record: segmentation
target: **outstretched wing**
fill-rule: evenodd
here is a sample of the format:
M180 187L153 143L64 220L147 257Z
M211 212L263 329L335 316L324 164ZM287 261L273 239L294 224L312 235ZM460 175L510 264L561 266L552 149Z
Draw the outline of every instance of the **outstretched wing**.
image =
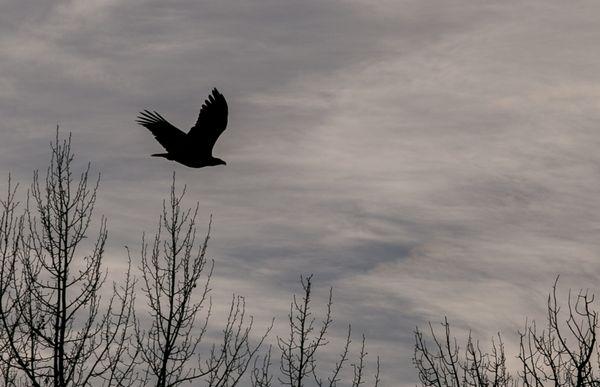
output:
M212 154L212 149L218 138L225 129L227 125L228 117L228 108L227 103L223 95L215 88L204 103L201 108L196 124L192 127L188 133L190 140L194 142L195 146L199 147L201 152L207 152L208 155Z
M177 153L186 141L186 134L171 124L155 111L151 112L145 109L144 112L140 112L136 121L139 124L150 130L160 144L170 153Z

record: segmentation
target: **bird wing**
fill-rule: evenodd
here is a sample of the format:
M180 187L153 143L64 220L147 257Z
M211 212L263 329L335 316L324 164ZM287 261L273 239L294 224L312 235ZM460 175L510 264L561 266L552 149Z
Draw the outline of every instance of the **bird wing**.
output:
M190 140L194 142L196 146L200 146L202 151L212 155L212 150L218 138L225 129L228 121L228 105L223 95L214 87L211 94L205 101L201 108L196 124L192 127L188 133Z
M159 113L146 110L144 112L140 112L136 121L139 124L150 130L160 144L169 152L176 153L186 141L186 134L182 131L174 126L162 117Z

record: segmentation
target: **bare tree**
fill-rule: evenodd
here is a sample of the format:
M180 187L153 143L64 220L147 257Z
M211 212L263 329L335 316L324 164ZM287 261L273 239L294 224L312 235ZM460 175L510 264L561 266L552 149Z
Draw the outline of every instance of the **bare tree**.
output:
M143 236L142 244L141 267L145 294L151 323L147 329L137 328L137 340L145 370L143 384L150 383L158 387L173 386L203 378L209 386L235 386L244 375L271 328L253 345L251 335L254 318L245 316L245 298L233 296L221 343L213 345L204 359L199 352L211 316L210 285L214 262L208 261L205 255L210 233L210 221L206 236L201 244L196 242L197 232L196 223L198 204L194 208L182 209L181 202L185 194L185 187L180 194L176 194L174 175L169 200L164 202L156 234L150 247ZM205 316L200 318L201 311Z
M600 349L597 342L598 312L591 308L595 297L586 291L580 290L574 297L569 290L567 302L567 315L565 320L561 319L560 313L561 309L557 302L557 282L555 282L547 302L547 320L546 327L540 331L537 327L535 322L527 323L524 331L520 333L520 352L518 357L521 362L521 368L520 377L524 386L535 386L549 384L564 386L596 386L600 385L597 354Z
M211 315L210 285L214 262L205 258L211 223L205 237L198 242L196 222L199 207L184 209L181 202L186 192L176 193L174 176L169 199L164 202L156 233L149 243L143 235L140 267L143 293L147 308L134 312L134 291L137 285L131 270L131 254L127 248L128 264L123 280L106 290L107 271L103 267L103 258L108 234L106 220L101 216L97 235L90 239L99 180L89 180L90 164L76 177L72 171L74 156L71 150L71 138L60 139L57 131L55 142L51 143L51 159L44 179L35 171L32 185L22 209L17 197L18 189L9 176L6 197L0 201L0 385L9 387L24 386L130 386L137 385L176 386L186 382L214 387L233 387L247 380L254 387L273 387L271 347L261 356L257 356L273 326L273 321L262 335L254 336L254 319L246 314L245 298L234 294L218 342L205 343ZM330 289L325 316L318 328L310 308L312 276L301 278L304 294L300 301L294 296L289 315L290 339L278 338L281 357L282 384L299 387L308 383L332 387L341 384L343 369L351 370L347 384L358 387L366 384L365 372L367 355L364 336L355 363L350 362L351 327L349 326L343 350L325 381L318 376L317 351L328 344L326 334L332 323L332 293ZM379 386L379 358L372 385Z
M105 218L101 219L99 232L88 254L79 253L91 223L99 179L94 183L88 182L89 164L75 182L71 168L74 159L70 138L60 141L57 130L55 142L51 144L51 158L44 181L35 173L23 215L17 216L16 186L9 181L8 195L2 203L0 221L0 338L2 377L6 385L54 386L121 385L128 383L132 376L132 366L136 350L130 351L129 342L133 324L132 309L134 283L128 269L122 286L113 285L113 294L106 302L102 302L101 290L107 276L102 266L107 231Z
M272 350L272 346L269 346L268 351L260 359L257 355L255 358L253 367L251 375L251 387L271 387L273 382L273 376L270 372L270 368L272 364L271 358Z
M311 308L312 275L299 278L303 289L303 297L299 300L294 294L288 318L290 333L288 338L278 337L278 346L281 351L280 368L282 376L279 380L281 384L293 387L301 387L311 380L320 387L324 386L335 387L342 379L342 371L348 360L351 341L351 325L348 326L347 335L343 346L343 350L326 380L319 376L318 369L317 351L329 344L326 334L333 322L332 315L332 288L330 288L325 314L319 326L315 325L316 318L313 316ZM353 377L351 383L353 387L362 385L366 382L364 373L366 365L365 361L367 354L365 350L365 340L363 336L358 362L350 364L353 370ZM379 359L377 359L377 368L373 383L374 387L379 385Z
M0 202L1 206L0 219L0 317L3 323L0 332L0 369L3 385L8 386L15 385L17 376L15 365L15 357L11 355L11 340L15 334L18 324L11 322L19 319L15 319L17 303L14 279L17 271L17 255L23 230L23 218L15 214L19 204L16 200L16 187L13 185L9 174L8 183L8 192L6 198ZM8 325L4 321L11 321Z
M415 333L416 340L414 360L422 386L545 386L549 385L565 387L576 386L600 386L600 348L597 341L598 323L598 312L593 308L594 296L586 291L580 291L575 295L568 293L566 316L561 316L561 308L557 299L557 282L555 282L547 302L547 321L543 328L539 329L535 321L526 321L524 330L519 333L519 369L511 376L507 370L504 348L499 333L497 340L492 340L492 352L485 352L481 350L478 342L469 335L464 353L460 349L455 338L451 335L449 322L444 318L442 335L438 335L429 323L431 343L427 342L422 331L417 329Z
M442 323L443 331L442 335L438 335L430 322L429 329L432 343L430 347L422 331L417 328L415 332L416 343L413 361L418 371L419 380L423 386L451 387L466 386L513 386L513 381L507 370L503 343L500 335L497 336L497 340L492 340L492 349L490 353L482 352L479 341L474 341L470 333L463 353L456 340L451 334L450 325L445 317Z

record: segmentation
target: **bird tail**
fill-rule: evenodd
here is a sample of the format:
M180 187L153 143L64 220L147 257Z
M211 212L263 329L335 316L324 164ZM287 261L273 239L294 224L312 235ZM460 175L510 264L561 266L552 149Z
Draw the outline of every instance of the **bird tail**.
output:
M162 157L166 158L168 157L168 153L160 153L156 154L152 154L151 156L154 157Z

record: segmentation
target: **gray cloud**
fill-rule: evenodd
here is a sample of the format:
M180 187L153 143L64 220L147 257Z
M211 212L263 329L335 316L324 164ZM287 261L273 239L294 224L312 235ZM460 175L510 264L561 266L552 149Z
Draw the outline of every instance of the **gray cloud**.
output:
M596 51L598 3L514 2L487 5L460 1L433 3L417 1L261 1L177 2L96 0L39 6L39 2L15 1L5 4L0 19L0 114L0 165L25 182L34 168L44 168L56 123L73 134L74 147L82 163L90 160L103 176L97 211L108 215L111 235L108 263L115 267L124 259L123 245L137 246L142 231L151 232L174 169L179 183L188 185L188 203L199 201L203 220L214 214L214 231L209 250L216 260L215 300L227 300L232 292L248 295L248 306L266 323L271 314L283 318L300 273L314 272L322 296L330 284L336 288L337 336L348 320L370 337L370 352L384 355L383 372L388 385L415 384L411 360L413 327L448 316L461 332L469 328L484 339L501 329L511 336L527 316L540 316L545 295L556 274L563 273L563 286L593 286L598 280L600 197L597 123L600 119L599 55ZM230 102L230 124L215 150L229 164L224 168L192 170L146 157L161 148L134 120L137 110L154 108L183 129L191 125L202 102L213 85L220 88Z

